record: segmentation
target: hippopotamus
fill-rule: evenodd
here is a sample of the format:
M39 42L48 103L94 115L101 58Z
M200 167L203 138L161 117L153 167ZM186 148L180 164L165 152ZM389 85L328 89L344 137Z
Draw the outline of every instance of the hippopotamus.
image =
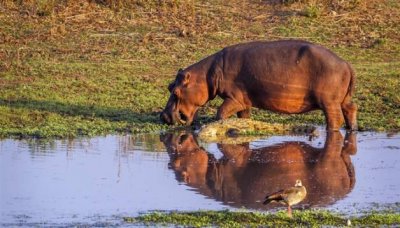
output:
M226 47L219 51L184 69L179 69L175 79L168 87L170 95L165 108L160 115L161 120L168 124L180 124L191 125L199 108L217 96L221 97L223 101L217 112L217 119L225 119L235 114L240 118L249 118L252 107L268 110L279 113L293 114L302 113L318 109L323 111L327 125L327 129L336 131L343 125L343 116L348 130L356 130L357 126L356 118L357 106L351 99L355 89L355 74L350 64L339 57L331 51L319 45L299 40L282 40L269 42L263 41L249 42Z

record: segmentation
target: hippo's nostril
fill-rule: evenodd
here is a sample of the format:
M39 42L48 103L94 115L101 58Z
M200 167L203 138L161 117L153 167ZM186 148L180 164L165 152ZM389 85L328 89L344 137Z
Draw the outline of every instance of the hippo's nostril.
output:
M166 115L163 111L162 113L161 111L160 116L161 121L166 122Z

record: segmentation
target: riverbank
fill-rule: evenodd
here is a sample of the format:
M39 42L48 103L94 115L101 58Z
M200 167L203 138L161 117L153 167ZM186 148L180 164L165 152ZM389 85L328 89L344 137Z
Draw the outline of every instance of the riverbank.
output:
M128 217L124 218L125 222L137 224L154 225L165 225L163 226L173 225L193 227L208 227L212 226L225 227L256 227L265 226L269 227L273 226L298 227L319 227L323 226L336 227L342 227L349 226L362 227L367 226L371 227L376 226L393 226L400 225L400 213L388 212L384 213L380 212L375 213L373 212L358 217L342 215L327 211L312 210L298 211L295 210L292 218L288 217L285 211L280 211L276 213L248 212L216 211L179 212L173 212L167 213L155 212L135 217Z

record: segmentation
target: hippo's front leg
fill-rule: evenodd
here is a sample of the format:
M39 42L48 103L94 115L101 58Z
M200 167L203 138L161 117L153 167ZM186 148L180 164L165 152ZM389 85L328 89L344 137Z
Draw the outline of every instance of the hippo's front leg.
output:
M230 98L226 98L223 103L219 108L217 114L217 119L219 120L228 118L234 114L240 112L244 110L246 110L246 108L238 102Z
M240 118L250 118L251 114L251 109L249 108L238 112L237 113L237 117Z

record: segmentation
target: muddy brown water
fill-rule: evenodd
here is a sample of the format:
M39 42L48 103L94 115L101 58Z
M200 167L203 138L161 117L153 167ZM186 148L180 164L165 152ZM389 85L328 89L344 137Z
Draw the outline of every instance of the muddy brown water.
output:
M0 141L0 226L66 226L89 225L99 226L128 225L123 222L123 216L133 216L155 210L159 211L224 210L247 209L261 211L272 211L285 208L280 205L273 204L266 207L261 204L263 197L268 193L292 186L296 179L301 179L308 191L307 198L294 209L311 208L321 208L349 214L357 214L371 210L389 210L400 211L400 135L369 132L359 132L355 134L338 133L326 134L322 129L319 137L311 139L305 136L275 136L237 145L202 143L190 132L176 132L172 134L159 134L114 136L49 141L31 140L17 140L7 139Z

